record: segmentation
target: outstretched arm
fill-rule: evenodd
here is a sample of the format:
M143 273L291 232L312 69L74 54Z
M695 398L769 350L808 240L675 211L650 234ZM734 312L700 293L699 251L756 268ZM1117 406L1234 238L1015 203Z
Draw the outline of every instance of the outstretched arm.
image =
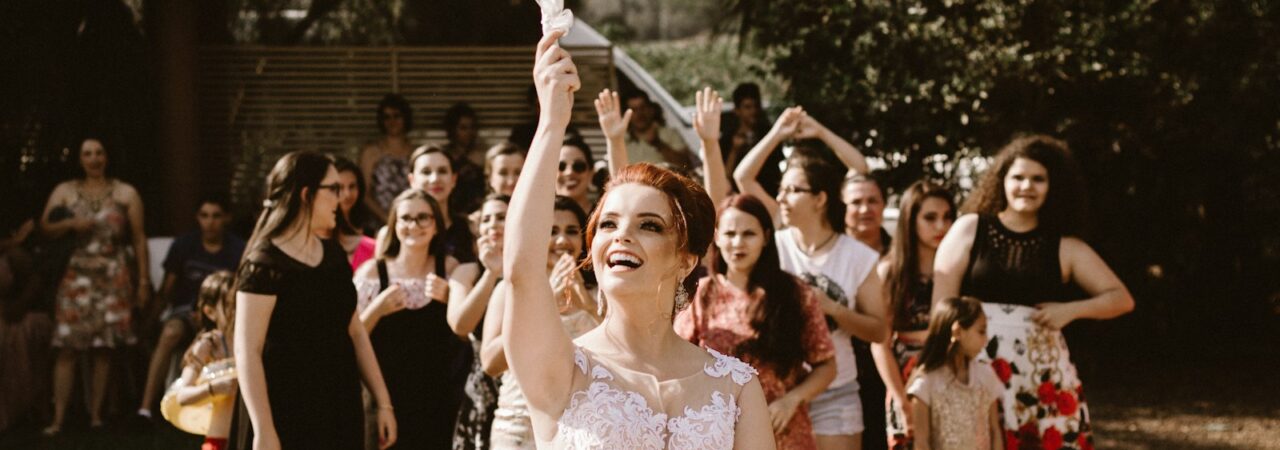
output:
M556 31L544 36L538 45L534 71L534 80L541 106L538 126L509 208L504 247L504 273L509 284L503 328L505 352L513 373L522 387L531 409L557 418L568 402L574 368L572 343L560 323L548 276L544 269L553 220L553 204L559 151L570 117L574 93L581 85L576 68L568 52L559 47L557 40L564 33Z
M618 93L605 88L594 102L601 129L606 138L606 152L610 177L615 174L629 163L626 145L627 132L633 111L629 109L622 113L621 104Z
M752 195L761 201L766 207L775 223L781 223L777 201L757 182L757 176L764 166L770 155L781 143L796 133L804 113L801 107L793 107L787 109L781 114L771 130L748 153L738 165L733 174L733 178L743 193Z
M720 136L720 119L722 100L717 92L708 87L704 89L696 93L696 107L693 117L693 124L701 143L704 177L704 185L714 205L718 207L723 199L730 194L730 186L725 170L719 142Z

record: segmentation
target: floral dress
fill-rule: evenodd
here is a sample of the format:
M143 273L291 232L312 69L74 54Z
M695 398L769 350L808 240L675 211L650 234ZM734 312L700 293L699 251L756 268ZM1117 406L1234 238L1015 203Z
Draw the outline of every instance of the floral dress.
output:
M91 348L112 348L133 343L135 338L131 330L131 309L133 297L133 251L129 241L129 226L126 206L113 199L115 185L113 181L101 198L88 197L77 185L73 199L66 205L77 218L91 218L95 224L90 231L76 236L77 244L70 258L56 295L55 327L52 345L80 350Z
M679 335L707 349L728 352L736 351L741 344L757 336L749 320L751 309L764 294L760 289L750 295L727 282L722 275L716 274L702 279L691 306L680 313L675 320L674 327ZM808 288L800 285L803 296L800 300L807 320L803 333L804 348L795 350L805 354L805 362L812 366L834 358L834 347L822 313ZM774 401L803 381L808 371L798 369L792 371L786 378L780 377L774 364L748 355L735 355L741 357L759 371L760 382L768 402ZM774 435L779 449L815 449L816 445L807 405L800 405L781 435Z

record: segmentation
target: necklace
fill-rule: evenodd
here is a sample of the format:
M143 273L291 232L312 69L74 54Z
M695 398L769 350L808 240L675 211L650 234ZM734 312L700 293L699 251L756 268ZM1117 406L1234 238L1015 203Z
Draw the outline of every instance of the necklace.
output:
M812 257L816 253L824 248L829 244L835 240L839 233L832 231L829 237L811 250L804 249L800 244L800 239L794 239L797 244L797 249L807 256ZM795 238L794 234L795 232L793 228L793 238Z

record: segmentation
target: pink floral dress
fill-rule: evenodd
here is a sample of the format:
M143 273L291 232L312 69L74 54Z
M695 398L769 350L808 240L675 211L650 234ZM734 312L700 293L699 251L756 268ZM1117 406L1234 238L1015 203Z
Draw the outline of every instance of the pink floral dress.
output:
M702 279L691 305L677 316L674 326L677 333L694 343L713 351L724 352L741 358L759 371L758 376L768 402L772 402L800 383L807 374L807 370L794 370L785 378L780 378L772 362L761 360L750 355L733 354L742 343L755 337L756 333L750 322L754 306L764 293L759 290L750 295L727 282L722 275L716 274ZM834 347L823 315L808 288L800 284L802 295L801 302L807 318L804 330L804 348L795 350L806 354L805 361L811 366L834 358ZM801 405L786 427L783 434L774 436L779 449L812 449L816 447L807 405Z

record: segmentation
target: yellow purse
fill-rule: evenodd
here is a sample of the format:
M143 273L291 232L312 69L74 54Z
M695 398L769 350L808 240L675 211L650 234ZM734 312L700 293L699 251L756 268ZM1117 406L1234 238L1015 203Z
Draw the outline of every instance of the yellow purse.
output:
M225 396L221 394L209 397L192 404L182 405L177 398L177 392L180 387L183 379L179 378L167 390L161 402L161 412L165 419L177 428L186 432L203 436L207 434L212 420L214 401ZM203 386L220 377L235 374L234 358L225 358L205 365L196 381L196 386Z

